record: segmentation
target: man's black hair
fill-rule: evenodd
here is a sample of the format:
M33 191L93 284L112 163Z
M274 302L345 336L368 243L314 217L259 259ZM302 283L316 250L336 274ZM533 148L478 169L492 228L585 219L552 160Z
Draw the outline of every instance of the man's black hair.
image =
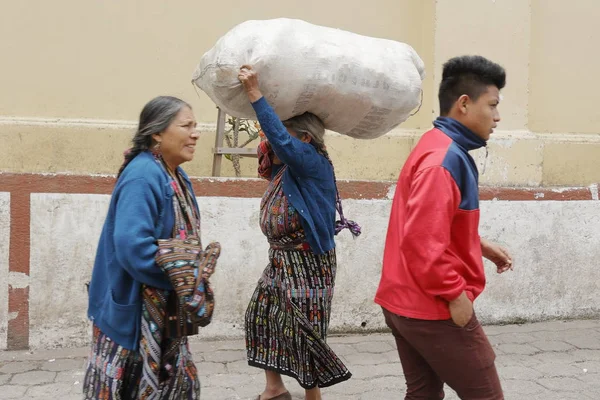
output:
M454 103L463 95L468 95L473 101L477 101L480 95L484 93L489 85L493 85L500 89L504 88L506 81L506 74L503 67L481 56L460 56L448 60L443 66L443 73L438 95L440 107L440 115L444 116L448 114Z

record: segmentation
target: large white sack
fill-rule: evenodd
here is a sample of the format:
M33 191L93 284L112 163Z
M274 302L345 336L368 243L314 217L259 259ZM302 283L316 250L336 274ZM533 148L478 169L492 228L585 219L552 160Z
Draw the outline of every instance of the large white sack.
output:
M320 117L328 129L356 138L371 139L383 135L407 119L413 109L419 105L424 68L423 61L410 45L390 40L368 37L341 30L314 25L301 20L276 19L261 21L247 21L235 27L220 39L212 49L204 54L193 75L193 82L201 89L223 110L231 115L246 118L257 118L237 77L239 68L248 63L259 73L260 90L282 120L308 111Z

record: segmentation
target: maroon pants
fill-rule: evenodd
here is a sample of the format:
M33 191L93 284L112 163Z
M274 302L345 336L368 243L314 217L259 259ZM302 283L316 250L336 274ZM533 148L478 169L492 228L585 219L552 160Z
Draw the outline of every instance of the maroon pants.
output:
M445 383L457 392L458 396L464 400L504 400L500 381L494 364L495 354L475 314L463 329L450 320L432 321L413 319L397 315L383 308L386 323L391 329L395 339L406 381L407 389L405 400L440 400L444 398L443 384Z

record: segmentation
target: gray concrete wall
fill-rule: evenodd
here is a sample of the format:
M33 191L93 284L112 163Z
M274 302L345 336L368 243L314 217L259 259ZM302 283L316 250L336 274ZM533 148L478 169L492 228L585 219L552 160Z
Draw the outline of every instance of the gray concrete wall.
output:
M478 315L485 323L500 323L520 321L535 321L554 318L582 318L600 315L600 270L597 266L600 244L600 201L483 201L482 206L481 235L505 244L512 252L516 261L515 271L499 276L491 264L487 263L488 287L476 303ZM87 297L83 282L89 279L98 238L109 202L108 195L64 194L31 194L30 343L34 348L83 345L88 342L89 324L86 318ZM267 263L267 244L258 226L259 198L200 197L199 201L203 218L202 233L204 243L220 241L224 249L213 279L217 300L214 322L196 338L239 337L243 334L243 314L256 283ZM372 302L379 279L383 248L391 201L387 200L348 200L344 202L346 215L358 221L363 227L363 235L354 240L346 230L338 238L338 272L331 324L331 332L377 330L385 328L380 309ZM0 196L0 239L7 238L8 203L6 197ZM4 334L7 318L5 285L0 285L0 335ZM0 278L6 278L8 240L0 240ZM4 346L6 337L0 336Z

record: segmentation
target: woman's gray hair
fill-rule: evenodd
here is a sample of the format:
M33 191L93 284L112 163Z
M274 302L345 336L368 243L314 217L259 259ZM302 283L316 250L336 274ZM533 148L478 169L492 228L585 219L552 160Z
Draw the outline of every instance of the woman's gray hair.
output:
M166 130L181 110L185 107L192 108L189 104L178 98L170 96L158 96L147 103L142 110L140 115L138 128L132 140L133 147L127 153L118 174L119 177L130 161L142 152L150 149L153 144L153 135L158 134Z
M323 150L325 146L324 138L325 130L323 122L316 115L306 112L302 114L283 121L283 125L288 128L299 134L305 134L310 136L312 144L319 150Z

